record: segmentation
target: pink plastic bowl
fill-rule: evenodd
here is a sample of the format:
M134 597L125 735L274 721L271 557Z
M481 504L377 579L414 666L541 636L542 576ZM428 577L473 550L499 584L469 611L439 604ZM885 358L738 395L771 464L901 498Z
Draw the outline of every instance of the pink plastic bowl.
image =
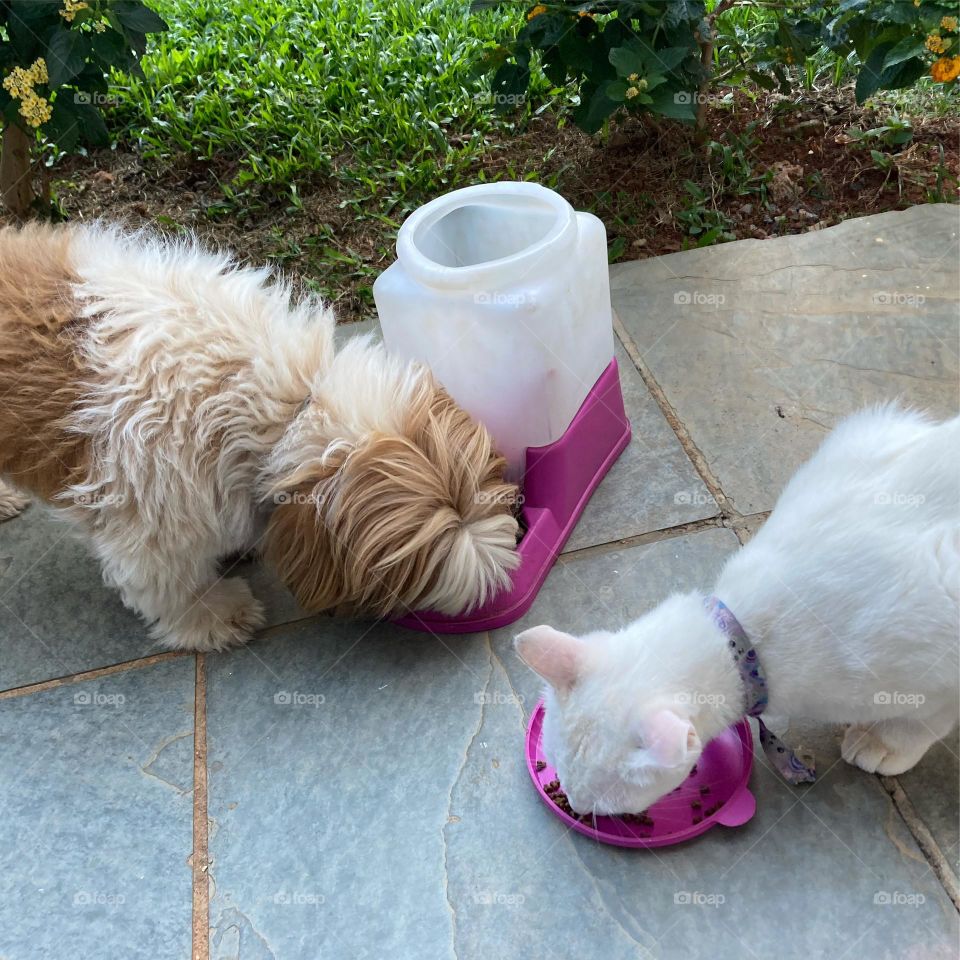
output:
M438 633L469 633L496 629L516 621L528 610L596 487L630 441L631 429L625 411L620 385L617 362L614 358L590 391L570 425L560 439L546 446L527 449L523 488L524 502L522 515L527 530L517 549L521 565L513 572L510 588L500 592L479 609L456 617L425 611L413 612L394 621L401 626Z
M557 778L556 772L549 764L537 772L537 761L547 762L540 749L544 706L541 700L531 716L526 739L527 766L537 791L550 810L573 830L600 842L625 847L656 847L676 844L694 838L717 824L729 827L742 826L755 814L756 801L748 786L753 760L753 740L749 723L745 717L708 743L690 776L675 790L661 799L646 812L653 825L626 822L614 816L596 817L596 828L571 817L555 806L546 793L544 786ZM706 816L706 811L714 806L716 811Z

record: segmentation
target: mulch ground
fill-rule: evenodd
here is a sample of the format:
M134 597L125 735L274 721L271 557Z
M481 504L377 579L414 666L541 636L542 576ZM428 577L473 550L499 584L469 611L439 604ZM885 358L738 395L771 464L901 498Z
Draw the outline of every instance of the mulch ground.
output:
M904 148L851 142L849 127L876 127L889 114L857 108L849 90L830 89L790 98L768 93L755 101L740 93L730 104L710 110L707 139L731 144L740 176L724 176L718 150L711 155L693 130L675 123L631 120L613 128L605 141L587 136L547 112L520 125L508 139L490 140L471 175L518 176L534 170L544 182L553 182L576 208L592 210L605 221L614 259L634 259L674 252L696 243L676 215L692 202L685 182L695 182L707 195L707 205L724 213L731 236L763 238L823 228L845 219L941 199L957 201L960 148L958 116L910 117L914 137ZM356 216L355 208L343 204L345 186L333 179L298 184L303 206L296 211L282 198L263 197L246 211L224 213L221 182L229 182L236 165L228 157L209 162L183 157L160 161L143 160L134 149L121 147L66 161L55 173L55 191L68 218L117 218L133 226L150 225L174 233L189 229L208 242L233 249L250 262L274 261L295 278L310 279L331 287L341 321L371 314L370 271L354 276L348 270L329 282L316 262L317 238L327 246L350 251L376 272L392 262L392 238L377 219ZM871 147L892 158L884 170L871 155ZM364 212L377 214L375 201Z

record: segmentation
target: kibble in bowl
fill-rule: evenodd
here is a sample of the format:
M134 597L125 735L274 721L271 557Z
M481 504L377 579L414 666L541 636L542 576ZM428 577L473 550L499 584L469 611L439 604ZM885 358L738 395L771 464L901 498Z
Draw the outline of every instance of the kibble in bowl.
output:
M628 847L657 847L683 842L701 834L716 824L732 827L746 823L755 813L755 800L747 785L752 767L752 735L748 720L743 719L706 745L701 756L685 782L646 811L631 812L616 816L594 816L573 809L554 770L542 752L541 739L544 705L539 702L531 717L526 738L527 768L540 796L556 816L574 830L599 842Z

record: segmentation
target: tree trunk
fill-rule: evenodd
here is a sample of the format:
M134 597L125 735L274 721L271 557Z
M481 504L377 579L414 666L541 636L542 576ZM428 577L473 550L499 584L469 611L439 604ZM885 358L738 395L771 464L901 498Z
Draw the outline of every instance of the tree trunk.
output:
M32 139L18 124L9 121L3 131L0 155L0 194L6 211L16 217L22 219L28 215L35 198L32 180L31 151Z

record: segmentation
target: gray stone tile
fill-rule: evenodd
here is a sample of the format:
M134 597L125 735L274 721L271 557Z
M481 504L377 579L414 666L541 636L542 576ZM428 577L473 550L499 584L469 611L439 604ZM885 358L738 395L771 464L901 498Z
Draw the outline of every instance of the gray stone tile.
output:
M565 552L621 539L716 515L719 511L713 498L700 479L654 399L650 394L626 351L618 342L616 351L626 411L632 425L633 435L630 443L595 491L565 547Z
M0 524L0 689L6 689L143 657L159 650L138 616L124 607L117 592L103 585L99 565L82 539L77 538L71 527L35 504L19 517ZM239 563L230 568L231 575L249 576L254 590L267 608L268 626L304 616L291 595L263 565L256 563Z
M450 956L451 916L443 881L445 853L442 831L448 815L450 790L477 727L480 699L492 667L484 636L435 638L386 626L321 619L280 628L272 640L208 660L208 742L213 894L210 902L212 958L414 956L425 959Z
M743 514L769 510L786 480L840 417L868 404L897 398L940 415L955 414L958 403L958 329L960 286L957 206L930 205L848 221L826 230L765 241L748 240L612 267L611 276L613 304L655 377L734 504Z
M950 862L955 873L960 874L960 775L960 733L955 732L953 736L935 744L914 769L897 777L917 813L931 831L946 859Z
M857 937L858 955L947 957L957 935L956 914L877 780L839 762L838 730L797 727L795 741L816 751L822 775L819 783L801 793L782 784L759 760L751 783L760 801L756 818L741 830L715 830L689 845L659 851L625 851L599 846L568 832L544 809L528 780L521 752L526 718L539 694L539 683L512 653L511 637L524 626L548 620L575 630L636 617L670 590L709 584L738 542L730 530L714 529L657 543L560 561L525 620L490 636L432 638L384 626L315 619L277 629L273 640L208 660L208 733L212 868L211 956L297 958L399 955L429 958L542 955L669 958L709 956L824 956Z
M118 594L103 584L98 563L70 528L34 504L23 515L0 525L0 690L40 681L140 657L157 651L138 617L123 607Z
M162 959L190 958L192 894L191 880L194 658L186 657L145 668L0 701L0 925L0 956L14 960L62 960L63 956Z

